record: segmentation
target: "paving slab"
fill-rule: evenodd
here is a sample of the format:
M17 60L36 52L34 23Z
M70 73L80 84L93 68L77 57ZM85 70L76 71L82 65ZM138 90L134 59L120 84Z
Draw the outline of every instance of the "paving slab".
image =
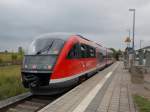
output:
M121 63L117 62L115 63L102 71L101 71L94 76L89 79L73 89L69 92L64 95L53 102L45 107L38 112L76 112L76 110L75 110L80 104L81 103L85 100L87 100L88 103L88 99L86 99L90 93L92 98L89 99L97 101L90 104L95 108L90 108L92 106L87 106L92 110L90 111L96 111L96 109L98 106L99 103L100 105L101 99L102 99L106 89L108 88L108 86L113 78L115 76L113 72L115 72L117 66ZM100 88L100 92L98 94L93 92L94 93L90 92L94 89L92 88ZM97 99L94 95L93 97L93 94L97 95L95 96L99 95L99 97ZM86 108L84 105L82 109L85 108L84 111ZM77 111L78 112L81 110Z
M76 87L69 92L58 99L41 110L38 112L138 112L135 108L131 94L131 90L130 85L131 85L130 76L128 72L128 71L123 68L123 63L119 62L118 62L100 72L96 75L91 78L80 85Z
M132 99L130 87L131 83L130 79L130 75L129 75L128 71L127 71L123 69L123 65L121 62L121 64L117 69L115 73L115 76L107 89L103 98L100 104L99 103L99 107L93 112L137 112L137 109L136 111L135 106ZM89 112L87 109L86 112Z

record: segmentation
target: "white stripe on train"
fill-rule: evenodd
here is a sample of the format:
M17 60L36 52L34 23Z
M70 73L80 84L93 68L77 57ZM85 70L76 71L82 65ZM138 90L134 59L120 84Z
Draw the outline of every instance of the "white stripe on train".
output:
M96 67L82 73L68 77L64 78L56 79L50 79L50 80L49 84L58 83L64 82L69 80L74 79L87 73L94 71L103 67L104 67L104 65L100 65Z

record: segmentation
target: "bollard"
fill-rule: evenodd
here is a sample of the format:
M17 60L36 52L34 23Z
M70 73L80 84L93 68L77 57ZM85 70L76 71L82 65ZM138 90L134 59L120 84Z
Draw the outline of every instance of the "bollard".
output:
M149 74L150 70L150 51L146 51L145 54L145 60L146 72L148 72Z
M145 56L145 58L146 60L145 59L146 63L145 61L146 66L150 67L150 51L146 51Z

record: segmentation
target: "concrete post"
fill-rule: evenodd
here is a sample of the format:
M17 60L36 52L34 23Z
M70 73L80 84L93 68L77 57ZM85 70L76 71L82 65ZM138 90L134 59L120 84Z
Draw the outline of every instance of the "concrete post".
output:
M139 50L139 65L143 65L144 55L144 54L143 50Z

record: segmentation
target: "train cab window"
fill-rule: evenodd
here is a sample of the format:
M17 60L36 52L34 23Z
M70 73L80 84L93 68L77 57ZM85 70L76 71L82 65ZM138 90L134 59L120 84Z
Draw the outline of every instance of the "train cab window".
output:
M76 43L76 45L75 43L69 52L68 56L66 56L70 59L73 59L81 57L80 56L79 50L80 51L79 49L80 47L79 43Z
M39 55L45 55L49 54L49 55L53 54L58 55L61 50L61 49L63 46L65 42L66 41L64 41L60 39L54 39L44 38L40 38L35 40L34 40L29 47L26 54L28 55L39 54L37 55L41 54Z
M56 40L55 39L49 51L49 54L58 54L62 48L64 44L64 41L63 41L59 39Z

